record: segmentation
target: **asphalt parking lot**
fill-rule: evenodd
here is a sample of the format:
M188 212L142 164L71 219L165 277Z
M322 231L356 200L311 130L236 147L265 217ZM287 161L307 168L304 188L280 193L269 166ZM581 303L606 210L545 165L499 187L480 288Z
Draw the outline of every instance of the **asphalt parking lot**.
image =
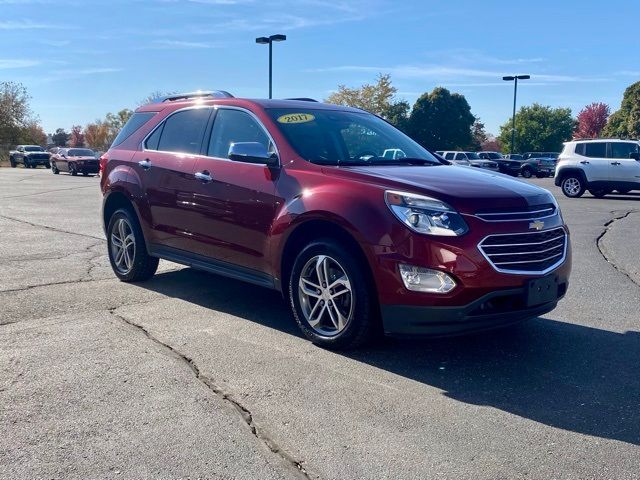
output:
M566 200L550 179L532 179L556 194L572 234L574 268L568 295L555 311L513 328L469 337L426 341L390 340L356 352L338 353L319 349L302 338L278 293L163 262L159 273L148 283L126 284L116 281L108 262L99 213L101 198L96 177L53 176L48 170L0 169L0 478L267 478L618 479L640 479L640 194Z

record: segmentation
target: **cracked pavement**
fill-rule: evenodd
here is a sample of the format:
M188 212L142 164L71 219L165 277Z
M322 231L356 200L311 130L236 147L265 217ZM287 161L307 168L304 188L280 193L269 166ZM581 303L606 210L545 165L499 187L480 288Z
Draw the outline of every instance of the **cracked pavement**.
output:
M277 293L164 262L151 282L122 284L111 273L99 216L101 198L96 178L74 177L18 168L0 171L0 478L429 478L447 479L640 478L640 313L640 236L640 194L566 200L549 179L531 180L550 189L558 198L572 233L574 269L567 297L554 312L514 328L465 338L426 341L388 340L358 352L338 353L318 349L301 338L287 308Z

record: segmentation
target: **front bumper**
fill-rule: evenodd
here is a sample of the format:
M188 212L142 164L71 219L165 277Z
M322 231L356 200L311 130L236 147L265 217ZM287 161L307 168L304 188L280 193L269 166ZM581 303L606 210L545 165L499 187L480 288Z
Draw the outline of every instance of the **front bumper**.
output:
M545 314L554 309L560 299L564 297L568 287L568 278L559 278L558 298L554 301L531 307L525 307L525 288L518 288L491 292L464 306L427 306L405 305L381 305L382 322L385 334L392 336L444 336L462 334L502 327Z
M47 165L51 162L49 158L37 158L25 157L24 162L25 164L32 165Z

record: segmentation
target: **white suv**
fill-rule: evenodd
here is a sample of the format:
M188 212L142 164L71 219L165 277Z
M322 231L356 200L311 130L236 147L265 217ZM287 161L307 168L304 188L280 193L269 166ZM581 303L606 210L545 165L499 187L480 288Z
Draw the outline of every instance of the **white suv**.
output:
M620 193L625 194L632 190L640 190L640 142L633 140L605 139L579 140L565 142L563 151L558 158L555 177L555 186L561 186L564 195L573 198L580 197L587 190L596 197L602 197L615 190Z

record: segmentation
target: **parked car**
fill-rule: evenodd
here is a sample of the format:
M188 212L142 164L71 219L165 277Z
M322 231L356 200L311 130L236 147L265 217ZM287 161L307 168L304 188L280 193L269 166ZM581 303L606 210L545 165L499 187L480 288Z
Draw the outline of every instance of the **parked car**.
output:
M74 176L81 172L85 176L92 174L97 174L99 170L99 163L96 154L93 150L86 148L60 148L51 158L51 169L54 174L58 174L62 171Z
M502 154L498 152L486 151L478 152L478 156L482 159L494 161L498 164L499 171L502 173L514 176L518 176L519 172L520 172L521 162L513 159L506 159Z
M15 168L19 164L23 164L24 168L37 168L38 165L42 165L49 169L50 163L50 155L43 147L36 145L18 145L14 151L10 151L9 159L11 167Z
M498 165L495 161L487 160L480 158L478 154L474 152L460 151L445 151L444 154L445 154L444 158L447 160L451 160L458 163L467 162L470 166L494 171L498 171Z
M523 155L519 154L507 154L503 156L505 157L504 158L512 160L524 160Z
M435 152L441 156L441 157L455 165L467 166L471 166L471 164L464 154L461 152L449 151L440 151Z
M379 328L388 334L407 335L460 333L499 326L538 316L553 309L566 292L571 267L568 231L553 196L542 188L479 169L456 167L445 163L385 121L360 109L300 100L253 100L234 98L226 92L175 95L138 108L101 160L102 214L110 262L116 277L125 282L148 280L154 274L161 258L282 292L290 304L295 320L304 334L316 344L332 348L351 348L363 343ZM382 154L389 149L401 149L407 157L389 160Z
M640 190L640 142L633 140L605 139L596 140L579 140L566 142L557 162L555 181L555 185L560 186L565 196L573 198L579 197L587 190L596 197L603 197L615 190L620 193L625 194L633 190Z
M550 158L557 159L560 153L556 152L527 152L523 154L523 159L526 160L530 158Z
M530 158L521 162L520 173L524 178L530 178L534 175L539 178L542 178L554 175L556 162L553 158Z

